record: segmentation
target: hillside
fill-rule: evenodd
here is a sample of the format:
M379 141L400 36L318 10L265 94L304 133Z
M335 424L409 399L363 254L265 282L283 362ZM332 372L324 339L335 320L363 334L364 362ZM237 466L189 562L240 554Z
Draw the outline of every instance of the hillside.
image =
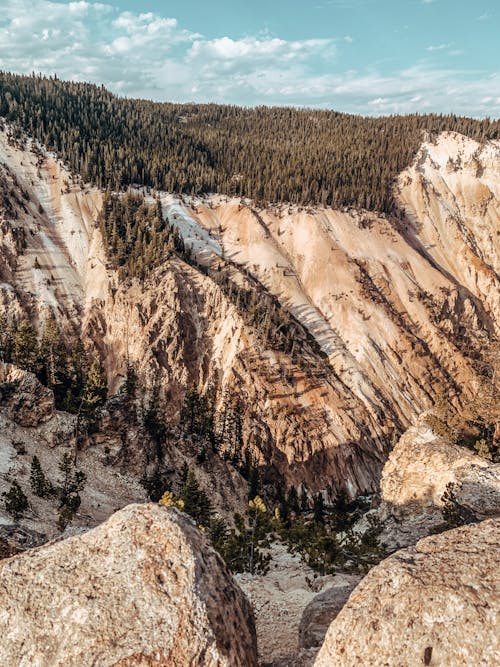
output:
M159 382L167 423L176 424L189 387L203 395L215 388L215 408L221 415L227 395L242 408L242 435L236 447L251 452L268 483L307 484L311 491L345 488L351 496L377 488L380 471L391 442L424 410L444 399L459 414L474 396L485 368L482 354L498 330L498 262L497 249L499 195L497 178L500 150L497 142L482 145L456 134L443 134L437 142L424 144L413 167L400 176L397 196L408 217L396 221L364 211L302 210L290 205L263 209L220 196L186 202L159 192L163 213L173 230L177 229L189 253L174 252L141 280L119 276L106 252L97 220L103 197L97 189L80 185L53 156L31 152L3 135L0 145L4 187L2 238L2 304L7 317L27 318L41 329L48 315L54 315L67 341L77 335L104 364L110 395L117 391L127 373L127 362L133 364L147 394ZM275 331L290 332L280 338Z
M500 122L438 115L415 115L369 118L327 111L259 107L254 109L216 105L162 104L116 97L100 86L66 82L53 78L19 76L0 72L0 115L58 154L82 178L99 186L119 189L135 183L174 193L198 194L218 192L232 196L247 197L261 203L284 201L300 204L321 204L337 208L347 206L389 212L396 208L392 190L396 176L411 164L425 135L433 137L444 131L457 131L479 141L500 139Z
M65 586L59 592L55 627L82 631L81 641L65 646L56 631L49 640L62 665L89 640L89 654L124 656L124 665L185 663L192 650L196 664L233 661L242 627L249 637L242 662L256 662L254 620L241 586L254 609L260 665L307 667L312 665L330 623L339 628L370 581L379 586L424 545L411 548L423 536L499 515L498 339L500 326L500 142L497 122L426 116L369 120L325 112L152 104L113 97L100 87L0 74L0 275L0 558L47 545L5 561L8 618L19 608L23 628L32 627L31 580L48 592L38 605L52 604L53 575L77 559L79 596L69 619ZM493 557L476 569L473 554L452 551L438 562L442 589L453 588L455 564L471 574L471 588L483 577L493 580ZM435 538L446 548L470 531L489 545L499 525L487 522ZM97 607L107 615L102 643L84 619ZM404 614L388 630L411 624L415 585L400 585L408 599ZM139 589L147 635L128 610ZM23 637L12 632L8 655L23 655ZM317 663L338 648L330 630ZM114 593L122 615L123 643L117 635ZM45 629L30 650L44 657ZM208 585L192 597L191 574ZM428 594L418 588L417 607L428 608ZM418 660L429 658L429 648L420 636ZM474 596L466 601L473 613L482 604ZM158 619L172 631L155 632ZM346 599L370 568L373 573ZM411 547L381 562L400 546ZM234 633L219 632L229 621Z

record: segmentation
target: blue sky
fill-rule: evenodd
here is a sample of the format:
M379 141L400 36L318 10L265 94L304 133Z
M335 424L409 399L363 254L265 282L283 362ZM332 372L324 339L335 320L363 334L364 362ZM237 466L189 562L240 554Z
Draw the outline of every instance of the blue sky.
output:
M59 77L103 83L118 94L170 101L216 102L247 105L272 104L328 108L370 115L431 111L494 117L500 117L500 4L499 0L279 0L143 0L93 1L0 0L0 68L12 71L57 73Z

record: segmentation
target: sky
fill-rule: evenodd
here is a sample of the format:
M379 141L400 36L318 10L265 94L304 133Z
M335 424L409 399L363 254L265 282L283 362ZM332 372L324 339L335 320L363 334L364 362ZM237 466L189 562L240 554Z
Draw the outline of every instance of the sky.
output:
M27 0L0 0L0 69L21 73L40 72L66 79L101 83L117 94L160 101L228 103L242 105L288 105L330 109L367 115L419 112L450 112L462 115L500 117L500 0L119 0L114 2Z

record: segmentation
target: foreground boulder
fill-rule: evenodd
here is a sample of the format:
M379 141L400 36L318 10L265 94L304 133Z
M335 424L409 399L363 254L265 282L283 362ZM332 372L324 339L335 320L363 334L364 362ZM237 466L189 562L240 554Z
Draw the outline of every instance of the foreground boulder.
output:
M151 666L158 667L253 667L257 665L256 639L253 616L247 599L234 582L222 561L190 520L176 510L155 505L130 505L112 516L108 521L83 535L60 541L0 562L0 625L2 636L0 647L0 665L51 667Z
M325 641L314 665L320 667L428 665L446 667L474 667L500 664L500 578L498 567L500 560L500 519L490 519L479 524L469 525L421 540L416 546L399 552L384 560L367 575L351 595L347 603L330 626Z
M381 482L381 505L378 515L385 527L380 540L391 551L414 544L443 522L443 497L448 485L452 485L454 496L466 520L480 520L500 515L500 464L494 464L476 455L468 449L448 442L431 428L428 415L422 415L414 426L407 430L392 451L384 467Z

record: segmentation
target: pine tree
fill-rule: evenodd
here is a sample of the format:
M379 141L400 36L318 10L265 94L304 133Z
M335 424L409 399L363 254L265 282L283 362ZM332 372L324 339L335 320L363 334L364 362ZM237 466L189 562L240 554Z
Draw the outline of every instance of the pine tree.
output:
M229 530L227 524L221 516L217 515L211 519L209 533L210 540L214 548L224 557L224 553Z
M180 496L184 503L184 511L194 518L199 526L208 527L210 522L213 511L207 495L200 487L193 470L189 469L185 483L181 491Z
M162 413L160 397L160 387L159 383L155 383L152 388L149 399L148 404L143 416L143 423L146 430L151 436L157 444L161 444L165 440L167 429Z
M107 380L103 369L99 362L94 361L91 365L86 375L85 385L83 390L78 414L77 427L79 432L91 433L97 429L97 422L100 412L100 408L105 404L107 396Z
M69 453L64 453L59 464L59 469L63 476L58 491L60 503L60 509L66 507L74 514L81 504L81 500L80 493L84 488L86 481L86 475L81 471L74 469L73 459Z
M38 457L35 455L32 460L30 475L30 483L33 493L37 496L43 498L53 494L53 489L52 485L47 479L43 471Z
M125 380L123 387L123 391L129 400L133 400L136 398L136 394L138 386L138 380L134 365L129 361L127 365Z
M14 363L24 370L37 374L40 367L39 356L39 349L37 336L35 330L27 320L23 320L18 326L14 334L12 355L12 359Z
M16 520L22 517L25 512L29 509L29 502L27 497L20 486L17 482L13 482L11 487L8 492L1 493L3 494L6 511Z
M45 322L42 336L40 344L40 356L43 368L40 380L53 390L56 398L56 403L63 399L62 392L62 386L66 379L66 351L62 342L58 326L54 316L52 314Z
M313 500L313 518L314 522L319 524L323 524L325 520L325 509L323 496L319 491L315 496Z
M235 526L229 533L225 541L222 554L229 568L234 572L249 572L253 574L264 574L268 571L271 558L270 554L266 554L263 550L270 545L269 535L272 528L266 505L259 496L249 502L245 517L238 514L233 515Z

